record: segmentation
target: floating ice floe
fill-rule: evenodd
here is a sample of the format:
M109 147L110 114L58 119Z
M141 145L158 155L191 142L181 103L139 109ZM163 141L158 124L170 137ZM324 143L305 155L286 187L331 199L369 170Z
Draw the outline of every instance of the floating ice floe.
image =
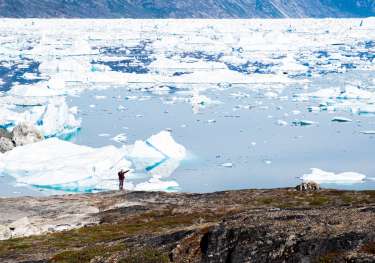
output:
M364 131L359 132L366 135L375 135L375 130L366 130Z
M199 90L197 89L193 89L192 94L192 95L189 101L192 106L192 108L194 113L198 113L200 110L201 109L206 107L210 105L216 105L221 103L221 102L214 100L204 95L201 95Z
M54 96L61 96L66 95L63 82L51 81L49 82L42 82L35 85L17 85L13 87L12 88L7 94L11 96L20 98L24 98L26 102L29 98L39 98L43 97L46 98Z
M292 113L293 115L297 115L301 114L301 111L297 110L293 110Z
M335 117L330 121L335 122L342 122L340 123L348 122L352 122L352 120L348 118L344 117Z
M306 120L294 120L293 123L294 126L310 126L318 123L315 123L317 122Z
M112 138L112 140L120 143L126 143L128 139L126 134L124 133L120 134L119 134Z
M289 123L283 120L277 120L276 124L280 126L287 126L288 124Z
M305 174L300 178L304 181L313 181L318 183L321 184L325 183L330 184L351 184L360 183L364 181L366 177L365 175L358 173L354 172L350 172L338 173L336 174L332 172L327 172L320 169L314 168L312 168L310 174Z
M161 189L168 192L174 192L179 190L179 184L175 181L162 181L160 176L153 176L153 178L152 178L146 182L140 183L135 186L134 190L137 191L160 191Z
M0 174L14 177L17 183L43 189L49 189L76 192L87 192L117 189L118 185L117 172L121 169L131 169L137 173L144 173L146 177L151 175L151 179L134 186L131 182L132 174L127 177L130 182L125 186L129 189L176 191L178 184L174 181L164 181L160 179L170 176L179 165L180 161L185 158L186 152L184 147L176 143L168 132L164 131L151 137L145 141L137 141L135 145L118 148L113 146L108 146L100 148L94 148L78 145L55 138L51 138L40 142L18 147L11 151L0 155Z
M350 112L355 114L364 115L370 115L375 113L375 92L368 89L361 88L357 86L352 86L348 85L343 88L332 88L322 89L314 92L301 94L297 95L298 100L307 101L311 98L314 103L318 102L318 106L311 106L307 109L312 112L327 111L332 112L339 111L343 111Z
M233 163L224 163L220 165L223 167L228 168L232 168L233 167Z
M98 95L96 95L95 98L97 100L103 100L107 98L106 96Z

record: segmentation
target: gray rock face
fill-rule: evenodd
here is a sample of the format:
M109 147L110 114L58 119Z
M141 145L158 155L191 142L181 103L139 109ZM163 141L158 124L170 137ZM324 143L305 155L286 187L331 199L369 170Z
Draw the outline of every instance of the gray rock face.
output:
M11 150L15 147L11 139L4 137L0 137L0 152L3 153L4 153Z
M309 211L297 212L290 212L286 213L280 213L275 217L275 213L270 213L266 216L246 214L239 216L212 228L201 238L201 245L203 256L200 262L210 263L219 262L320 262L374 262L375 257L370 255L359 255L361 252L361 245L371 242L374 238L373 230L366 231L347 226L344 233L336 233L328 220L324 223L329 225L327 230L319 231L319 219L317 220L316 214ZM354 218L353 211L342 211L342 215L337 211L327 211L325 216L340 223L349 225L351 223L345 223L345 217ZM369 220L366 225L370 226ZM363 256L364 261L360 261Z
M7 129L1 128L0 129L0 137L6 137L4 138L12 139L12 137L11 133L6 130Z
M16 147L17 146L21 146L37 142L43 140L44 138L43 134L39 131L32 125L25 123L21 123L14 128L12 132L12 139L14 142Z
M57 17L102 18L274 18L291 17L295 18L306 17L367 17L375 15L375 0L369 0L259 0L0 0L0 17L38 17L43 18Z

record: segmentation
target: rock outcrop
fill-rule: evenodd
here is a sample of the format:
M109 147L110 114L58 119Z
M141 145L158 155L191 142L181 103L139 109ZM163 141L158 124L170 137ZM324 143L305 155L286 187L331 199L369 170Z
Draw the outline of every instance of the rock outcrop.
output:
M4 153L13 149L15 146L12 140L6 137L0 137L0 152L3 153Z
M4 153L8 151L11 151L14 147L21 146L33 143L38 142L44 139L43 134L32 125L27 123L21 123L15 127L12 132L8 132L6 129L0 128L0 153Z
M33 143L38 142L44 139L44 138L43 134L32 125L27 123L19 123L13 130L11 134L12 134L12 139L15 144L15 146L21 146Z
M12 139L12 134L7 130L3 128L0 128L0 138L4 137L10 139Z
M16 199L0 199L0 229L8 238L10 234L15 236L45 234L10 240L0 241L0 262L216 262L375 262L375 191L355 192L351 191L321 190L317 192L300 192L293 189L276 189L274 190L251 190L233 191L205 194L173 194L154 192L113 192L96 194L59 196L38 198L24 197Z
M0 128L0 153L4 153L13 149L15 146L12 140L12 134L5 129L4 128Z

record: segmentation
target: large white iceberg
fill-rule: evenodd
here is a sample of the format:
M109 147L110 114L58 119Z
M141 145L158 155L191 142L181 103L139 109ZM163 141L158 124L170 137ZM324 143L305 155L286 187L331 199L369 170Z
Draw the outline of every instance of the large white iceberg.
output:
M364 181L366 177L365 175L359 173L353 172L348 172L338 173L336 174L332 172L323 171L323 170L316 168L312 168L310 174L305 174L300 178L304 181L312 181L316 182L320 184L324 183L331 184L351 184L360 183Z
M45 104L29 107L13 108L9 106L5 106L0 112L0 127L7 128L10 130L18 124L25 122L33 124L39 130L43 133L45 137L51 137L68 138L78 132L82 123L76 116L76 107L68 107L65 97L53 97L46 99Z
M174 181L164 181L160 179L170 176L185 156L186 149L175 142L169 132L164 131L143 142L139 140L135 145L118 148L113 146L108 146L100 148L94 148L78 145L55 138L51 138L40 142L19 147L0 156L0 174L5 174L14 177L18 183L40 188L78 192L87 192L118 189L117 172L121 169L131 169L136 165L137 173L142 172L147 176L152 178L135 185L129 182L124 186L129 189L146 190L156 190L175 191L178 187L178 183ZM134 177L131 173L128 178L130 181Z
M132 160L132 162L136 171L145 172L153 176L168 177L177 169L180 163L186 157L186 149L181 145L176 143L172 137L170 132L164 131L152 136L145 141L136 141L134 145L128 147L127 159Z

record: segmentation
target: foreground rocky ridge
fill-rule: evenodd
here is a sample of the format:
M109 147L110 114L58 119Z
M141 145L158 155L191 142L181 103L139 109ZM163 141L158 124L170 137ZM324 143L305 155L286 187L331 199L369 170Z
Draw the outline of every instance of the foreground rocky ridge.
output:
M4 234L9 229L11 235L46 234L0 241L0 262L7 262L375 262L375 191L354 192L350 191L322 190L315 192L299 192L294 189L277 189L273 190L251 190L233 191L205 194L173 194L154 192L115 192L85 195L72 195L43 198L32 198L0 199L0 222Z

